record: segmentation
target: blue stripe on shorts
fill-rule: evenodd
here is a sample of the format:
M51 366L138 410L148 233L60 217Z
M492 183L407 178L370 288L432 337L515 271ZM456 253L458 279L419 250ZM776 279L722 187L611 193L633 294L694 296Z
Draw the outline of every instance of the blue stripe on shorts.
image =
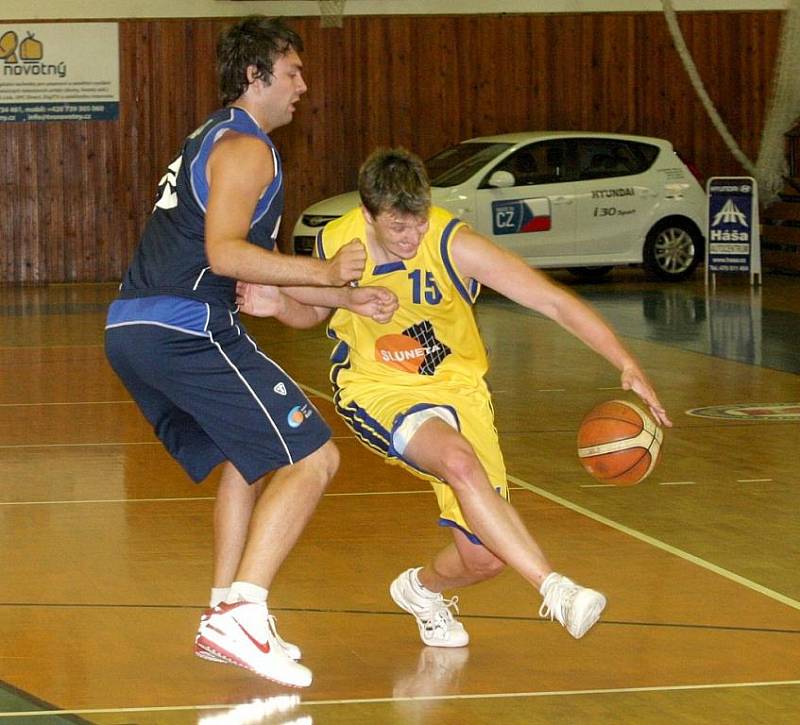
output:
M150 297L118 299L110 304L105 328L134 324L154 324L183 331L195 335L209 336L208 328L210 313L209 304L196 300L174 296L159 295Z

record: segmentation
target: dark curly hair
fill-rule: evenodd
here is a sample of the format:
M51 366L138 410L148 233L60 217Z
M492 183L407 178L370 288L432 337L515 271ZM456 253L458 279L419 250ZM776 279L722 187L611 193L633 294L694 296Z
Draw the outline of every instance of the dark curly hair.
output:
M245 18L231 27L219 37L216 52L221 98L223 105L228 105L241 96L248 87L247 68L253 66L257 69L256 78L263 79L268 83L273 71L273 64L280 57L292 50L299 52L303 50L302 38L279 18L269 18L259 15L253 15Z

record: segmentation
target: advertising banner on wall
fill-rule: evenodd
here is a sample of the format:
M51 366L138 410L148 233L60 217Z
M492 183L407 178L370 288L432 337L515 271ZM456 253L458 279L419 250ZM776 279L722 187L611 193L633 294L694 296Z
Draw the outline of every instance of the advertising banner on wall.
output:
M119 117L119 36L117 23L5 23L0 20L0 122L21 122L87 120L112 120Z

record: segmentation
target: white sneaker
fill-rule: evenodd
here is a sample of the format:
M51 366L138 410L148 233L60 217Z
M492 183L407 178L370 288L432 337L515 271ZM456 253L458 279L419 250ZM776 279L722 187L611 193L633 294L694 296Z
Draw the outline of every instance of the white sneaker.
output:
M289 657L280 643L274 627L274 618L269 615L265 605L248 602L238 602L233 604L223 603L203 616L195 642L195 653L202 657L210 659L197 651L212 655L216 660L230 663L252 671L261 676L289 686L305 687L311 684L312 674L310 670Z
M606 597L597 591L576 584L565 576L553 572L545 579L540 590L544 600L539 610L539 616L555 619L564 626L571 635L577 639L582 637L598 620L606 605Z
M227 663L227 660L218 656L211 651L205 649L200 641L203 628L209 617L213 612L215 608L209 608L201 614L200 626L195 638L194 649L195 655L203 659L213 662ZM272 615L268 615L270 627L277 643L292 660L299 661L302 657L301 650L295 644L287 642L281 638L277 632L276 623L276 618Z
M439 593L430 592L417 583L417 573L421 568L407 570L397 577L390 586L390 595L398 606L415 617L423 643L429 646L440 647L462 647L468 644L469 636L461 623L453 617L453 612L458 613L457 603L459 598L446 599Z

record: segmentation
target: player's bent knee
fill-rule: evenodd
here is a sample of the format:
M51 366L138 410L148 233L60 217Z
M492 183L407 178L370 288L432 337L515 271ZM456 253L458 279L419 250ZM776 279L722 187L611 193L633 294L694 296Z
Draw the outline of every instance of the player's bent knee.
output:
M481 580L487 580L495 577L502 573L505 568L504 562L496 557L492 557L491 559L481 561L475 567L477 571L481 576Z
M482 546L474 544L472 549L460 552L465 565L477 580L484 581L495 577L501 573L505 568L505 563L500 559Z
M485 476L480 463L470 446L466 444L462 446L454 446L444 451L441 456L443 479L457 492L466 492L470 489L482 484Z

